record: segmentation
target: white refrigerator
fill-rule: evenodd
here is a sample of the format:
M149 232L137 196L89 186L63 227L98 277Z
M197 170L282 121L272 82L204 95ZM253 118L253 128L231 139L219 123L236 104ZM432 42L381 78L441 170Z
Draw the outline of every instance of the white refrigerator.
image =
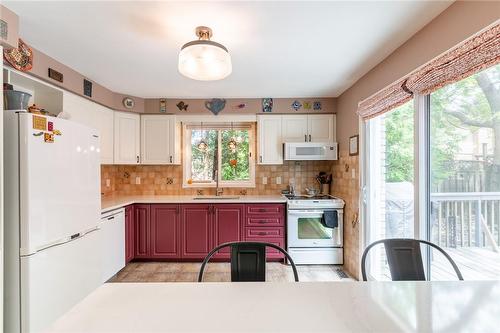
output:
M4 332L40 332L101 284L102 273L99 250L102 246L99 226L100 214L100 178L99 133L95 130L67 120L22 112L4 111L5 213L5 293L4 297L5 311Z

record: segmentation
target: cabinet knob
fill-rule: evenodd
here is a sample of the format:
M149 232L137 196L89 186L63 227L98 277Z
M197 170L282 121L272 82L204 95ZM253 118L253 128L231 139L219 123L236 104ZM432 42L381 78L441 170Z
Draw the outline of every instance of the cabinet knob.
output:
M170 156L170 162L171 164L173 159L172 156Z
M136 160L138 164L139 162L139 156L136 156Z

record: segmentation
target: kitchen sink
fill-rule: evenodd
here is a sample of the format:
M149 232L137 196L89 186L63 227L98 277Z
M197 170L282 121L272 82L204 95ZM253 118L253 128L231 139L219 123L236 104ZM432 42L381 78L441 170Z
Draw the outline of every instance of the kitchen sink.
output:
M241 197L237 196L198 196L193 198L195 200L211 200L216 199L214 200L233 199L238 199Z

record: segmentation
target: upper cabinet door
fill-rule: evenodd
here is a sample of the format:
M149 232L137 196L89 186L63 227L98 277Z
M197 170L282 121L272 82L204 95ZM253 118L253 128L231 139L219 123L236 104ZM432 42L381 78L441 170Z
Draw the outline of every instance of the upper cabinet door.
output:
M101 164L113 164L114 157L113 155L114 111L108 108L77 95L66 91L64 91L63 100L63 106L64 112L68 114L71 121L77 122L98 130L100 134L100 148Z
M167 115L143 115L141 118L141 164L176 164L180 163L180 138L179 127L176 123L175 116Z
M140 118L139 114L124 112L115 112L114 119L114 164L138 164L140 161Z
M335 115L331 114L320 114L316 115L308 115L307 125L308 129L308 133L307 142L332 142L336 141L335 128Z
M282 115L282 134L283 142L308 142L308 120L307 115Z
M282 131L282 116L276 115L257 115L258 129L258 164L283 164L283 143L281 129Z

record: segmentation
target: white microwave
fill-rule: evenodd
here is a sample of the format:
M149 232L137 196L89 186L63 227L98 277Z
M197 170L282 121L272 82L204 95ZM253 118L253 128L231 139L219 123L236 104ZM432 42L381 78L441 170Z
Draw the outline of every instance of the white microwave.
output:
M287 160L338 160L338 143L334 142L288 142L284 144L284 159Z

